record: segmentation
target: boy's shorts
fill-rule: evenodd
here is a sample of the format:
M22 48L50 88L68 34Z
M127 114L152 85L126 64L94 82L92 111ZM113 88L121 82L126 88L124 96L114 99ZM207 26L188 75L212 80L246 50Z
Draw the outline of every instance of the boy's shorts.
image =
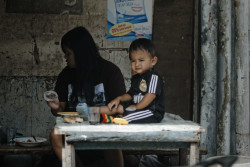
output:
M129 123L136 123L134 124L139 123L159 123L159 122L155 117L154 115L150 116L145 118L133 120L129 121ZM130 111L127 110L125 109L131 105L136 105L130 102L121 102L120 104L122 105L124 110L123 117L124 117L130 114L142 111L144 110L140 110Z

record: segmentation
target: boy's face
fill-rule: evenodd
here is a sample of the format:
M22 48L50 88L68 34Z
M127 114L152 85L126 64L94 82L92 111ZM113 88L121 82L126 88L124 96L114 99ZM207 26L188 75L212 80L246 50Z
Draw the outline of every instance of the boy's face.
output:
M137 51L132 51L130 55L131 59L130 61L133 74L142 74L144 73L153 67L157 62L157 57L151 57L150 53L144 50L135 50Z

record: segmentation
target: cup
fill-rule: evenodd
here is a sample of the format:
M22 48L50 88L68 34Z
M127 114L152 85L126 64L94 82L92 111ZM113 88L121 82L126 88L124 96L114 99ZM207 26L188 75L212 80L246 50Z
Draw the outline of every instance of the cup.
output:
M15 138L16 137L16 133L17 129L14 127L8 127L7 130L7 144L10 145L15 145L14 137Z
M100 113L99 109L101 108L98 107L88 107L88 120L91 125L99 124L100 122Z

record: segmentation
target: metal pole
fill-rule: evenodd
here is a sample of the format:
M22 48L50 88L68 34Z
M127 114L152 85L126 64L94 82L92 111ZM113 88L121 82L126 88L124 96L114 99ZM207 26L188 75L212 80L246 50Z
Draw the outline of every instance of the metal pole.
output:
M202 133L201 138L201 145L206 148L207 148L208 152L202 159L216 155L217 151L216 146L216 121L217 89L217 32L217 27L218 23L217 16L217 1L211 1L201 0L201 84L201 88L200 92L201 92L200 98L201 108L200 112L201 114L201 125L206 129L206 133Z
M236 154L243 155L249 155L249 75L248 77L249 69L249 63L248 40L248 0L236 0L235 3L235 57L236 79L235 105L236 119Z
M218 11L218 94L217 99L218 97L217 110L217 155L230 155L230 124L231 98L231 58L232 54L231 47L232 40L231 39L231 34L232 30L231 25L232 21L231 20L231 0L218 0L218 6L219 10Z

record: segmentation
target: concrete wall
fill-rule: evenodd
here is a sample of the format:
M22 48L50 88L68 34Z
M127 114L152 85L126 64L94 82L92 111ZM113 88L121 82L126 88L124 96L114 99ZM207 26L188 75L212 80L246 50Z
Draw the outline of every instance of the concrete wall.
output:
M237 0L234 2L223 0L218 1L211 1L207 3L201 0L201 65L200 69L201 73L200 94L201 108L200 110L201 124L206 130L206 132L201 134L201 146L205 147L208 151L204 158L219 155L250 155L249 146L249 60L249 6L249 0Z
M43 92L47 90L53 89L57 76L65 65L65 61L60 46L60 40L63 34L74 27L79 26L85 26L91 33L100 50L101 55L106 59L118 65L122 71L128 89L130 76L130 67L126 50L131 42L115 42L106 40L107 12L107 0L82 0L83 7L82 14L74 15L69 15L66 10L59 14L5 13L6 0L0 0L0 81L0 122L5 129L8 125L17 127L19 132L26 136L34 135L48 138L49 133L55 122L55 118L51 113L49 108L43 98Z

